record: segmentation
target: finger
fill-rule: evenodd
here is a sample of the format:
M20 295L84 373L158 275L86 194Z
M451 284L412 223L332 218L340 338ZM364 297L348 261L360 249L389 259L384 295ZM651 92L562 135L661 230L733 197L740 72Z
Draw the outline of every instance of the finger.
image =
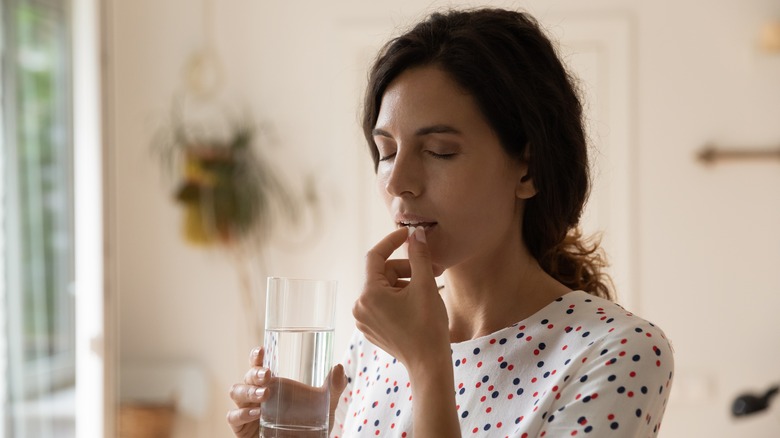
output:
M267 368L256 366L249 369L244 376L243 383L251 385L260 386L266 385L270 378L270 372Z
M250 366L263 366L264 354L265 352L263 347L255 347L250 353L249 359L250 361Z
M392 260L388 260L385 265L385 276L391 286L396 286L396 283L399 278L411 278L411 267L408 259L394 259Z
M385 279L385 263L395 250L399 248L407 239L409 231L405 228L400 228L389 234L378 243L367 253L366 260L366 272L368 281L380 279Z
M267 393L266 388L250 385L236 384L231 387L230 394L230 398L240 407L246 407L252 405L258 405L267 398Z
M243 426L260 418L261 410L258 406L254 408L243 408L230 410L227 415L227 420L235 432L239 432Z
M411 285L415 284L428 286L435 283L434 270L429 249L426 240L424 227L416 227L413 232L408 238L409 243L408 248L408 252L411 269Z

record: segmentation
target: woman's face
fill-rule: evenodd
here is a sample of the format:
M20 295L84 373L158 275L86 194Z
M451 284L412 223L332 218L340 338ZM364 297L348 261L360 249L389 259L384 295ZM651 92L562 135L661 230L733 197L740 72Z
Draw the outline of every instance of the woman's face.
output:
M498 138L479 110L473 98L443 71L435 67L427 66L407 70L397 77L387 88L382 100L373 136L379 151L380 160L377 171L378 188L397 226L420 225L425 227L433 262L445 268L450 268L475 259L489 262L504 255L509 246L517 247L521 240L522 199L533 195L532 183L520 180L527 170L526 164L510 158L503 150Z

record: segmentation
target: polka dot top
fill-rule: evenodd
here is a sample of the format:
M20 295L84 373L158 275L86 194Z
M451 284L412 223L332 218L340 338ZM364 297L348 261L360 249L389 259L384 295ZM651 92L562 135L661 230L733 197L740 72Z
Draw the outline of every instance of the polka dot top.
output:
M525 320L487 336L451 345L457 413L463 436L504 437L512 438L589 436L608 437L645 437L657 435L671 387L673 371L672 349L663 332L656 326L628 312L619 305L581 291L573 291L559 298ZM412 437L413 402L409 377L403 365L367 340L356 330L344 361L348 384L340 399L331 438L364 437Z

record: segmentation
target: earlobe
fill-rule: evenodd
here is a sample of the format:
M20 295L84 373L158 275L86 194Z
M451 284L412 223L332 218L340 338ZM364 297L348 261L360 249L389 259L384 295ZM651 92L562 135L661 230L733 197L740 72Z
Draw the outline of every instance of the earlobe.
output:
M516 190L516 197L520 199L528 199L536 195L536 189L533 180L529 174L525 173L520 179L517 185Z
M520 176L516 188L516 197L520 199L528 199L532 197L537 193L532 176L531 177L527 158L529 155L529 148L526 148L525 154L526 159L521 162L518 169Z

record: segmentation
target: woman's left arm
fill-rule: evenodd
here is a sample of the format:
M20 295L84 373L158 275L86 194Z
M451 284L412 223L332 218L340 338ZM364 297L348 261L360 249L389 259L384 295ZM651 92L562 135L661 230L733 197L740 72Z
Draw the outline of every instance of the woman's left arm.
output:
M357 328L364 333L367 339L400 361L406 368L410 378L414 410L413 427L415 437L442 436L453 437L460 436L460 425L458 420L455 399L453 369L449 338L449 326L446 308L439 294L435 280L434 269L423 229L419 228L411 236L406 229L399 229L391 233L370 250L366 258L366 281L362 292L353 309ZM404 243L408 243L409 260L388 260L394 251Z

